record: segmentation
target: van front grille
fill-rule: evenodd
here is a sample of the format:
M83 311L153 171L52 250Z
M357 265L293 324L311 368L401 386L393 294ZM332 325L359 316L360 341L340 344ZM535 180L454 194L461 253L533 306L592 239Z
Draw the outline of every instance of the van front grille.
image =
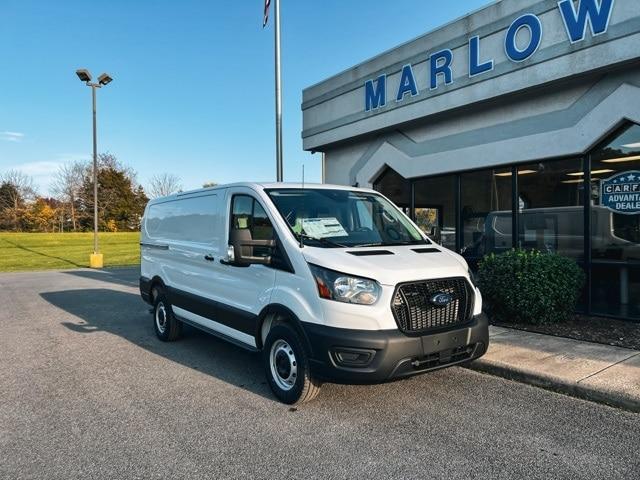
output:
M392 310L399 328L403 332L409 334L420 334L435 330L458 326L466 323L471 320L473 309L473 301L474 297L472 289L468 282L462 277L427 280L402 284L397 287L392 304Z

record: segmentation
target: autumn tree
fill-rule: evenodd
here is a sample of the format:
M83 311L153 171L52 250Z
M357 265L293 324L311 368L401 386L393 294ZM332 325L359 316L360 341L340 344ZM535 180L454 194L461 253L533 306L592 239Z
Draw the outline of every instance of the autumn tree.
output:
M119 231L135 230L139 228L141 219L148 199L142 187L137 184L135 172L131 169L121 164L114 155L107 153L98 155L98 206L99 228L103 230L111 230L115 228ZM93 173L91 168L87 168L83 179L83 183L79 193L78 216L79 222L83 229L88 230L92 229L94 200L93 193Z
M156 198L170 195L181 191L182 187L180 177L169 173L165 173L156 175L150 178L148 192L151 198Z
M22 172L15 170L11 170L0 176L0 229L12 229L18 232L21 228L21 219L24 212L25 204L35 196L35 191L32 178Z
M25 209L21 220L23 229L28 231L49 232L54 232L58 223L59 203L54 199L45 198L41 197L37 197L35 201L29 204Z

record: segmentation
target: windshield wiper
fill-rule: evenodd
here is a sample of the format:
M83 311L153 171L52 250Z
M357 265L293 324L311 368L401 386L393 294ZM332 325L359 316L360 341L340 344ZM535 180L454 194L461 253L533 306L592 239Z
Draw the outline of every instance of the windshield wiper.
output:
M319 237L314 237L304 233L297 233L293 232L297 239L306 239L316 241L326 245L330 245L335 247L346 248L350 248L349 246L336 242L327 239L322 237L318 238Z

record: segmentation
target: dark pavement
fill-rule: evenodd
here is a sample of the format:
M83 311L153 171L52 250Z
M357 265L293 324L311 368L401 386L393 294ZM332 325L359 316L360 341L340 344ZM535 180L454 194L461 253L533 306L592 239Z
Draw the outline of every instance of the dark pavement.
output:
M409 478L596 478L619 479L640 478L640 416L457 367L380 386L351 386L325 385L317 400L294 410L274 400L264 378L259 357L189 328L181 341L165 345L154 337L151 316L137 293L138 269L0 274L0 363L0 479L37 478L57 479L90 478Z

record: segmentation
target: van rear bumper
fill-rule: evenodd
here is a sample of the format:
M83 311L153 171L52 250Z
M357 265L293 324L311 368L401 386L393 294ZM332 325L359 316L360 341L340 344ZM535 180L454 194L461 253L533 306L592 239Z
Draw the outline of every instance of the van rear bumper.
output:
M477 359L486 352L489 344L488 319L484 313L474 317L472 322L458 329L435 333L423 336L408 336L397 330L374 331L341 329L308 323L302 324L311 346L312 352L310 363L313 375L322 380L338 383L361 384L381 383L395 379L427 372Z

